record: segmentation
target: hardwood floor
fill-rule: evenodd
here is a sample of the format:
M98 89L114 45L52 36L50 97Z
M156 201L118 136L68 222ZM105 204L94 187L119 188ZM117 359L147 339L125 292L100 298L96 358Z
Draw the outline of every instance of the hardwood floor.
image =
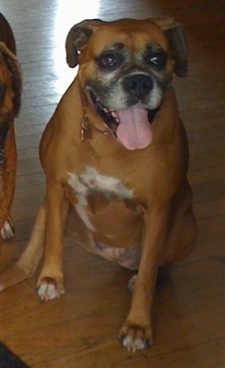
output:
M68 69L65 61L64 42L68 29L75 23L85 18L100 18L108 20L123 17L172 16L184 24L189 45L189 78L174 80L181 113L188 133L191 157L189 176L194 192L194 205L199 228L199 235L196 250L188 259L175 265L167 282L157 288L154 313L155 343L149 351L140 351L134 354L128 352L117 343L117 333L129 306L131 296L125 286L132 273L92 255L74 245L70 236L66 236L65 262L66 294L61 299L46 303L40 303L35 293L35 279L25 282L0 294L0 339L32 368L104 368L141 367L162 368L220 368L225 367L225 215L225 85L225 52L224 45L225 23L225 0L169 0L84 0L80 1L62 0L1 0L1 11L10 22L16 36L18 55L22 65L24 80L22 107L20 115L16 122L16 134L18 153L17 185L12 212L16 229L15 239L4 243L1 250L1 267L3 268L20 254L27 241L37 207L44 194L44 179L38 158L38 146L41 134L60 97L74 76L76 71Z

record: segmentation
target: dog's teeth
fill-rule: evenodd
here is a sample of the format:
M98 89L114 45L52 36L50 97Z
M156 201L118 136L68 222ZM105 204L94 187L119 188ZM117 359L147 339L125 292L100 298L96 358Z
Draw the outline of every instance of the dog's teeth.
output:
M117 123L119 124L119 120L118 115L115 111L111 111L111 114Z

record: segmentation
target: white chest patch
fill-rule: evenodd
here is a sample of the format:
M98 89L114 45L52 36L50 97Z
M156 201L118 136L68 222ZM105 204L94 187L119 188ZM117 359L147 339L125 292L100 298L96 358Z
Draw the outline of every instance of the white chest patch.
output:
M120 200L127 199L131 199L133 196L132 190L127 189L124 185L119 179L99 174L98 173L95 168L87 166L83 174L68 173L69 175L68 183L76 193L78 201L75 206L77 212L84 223L89 230L94 231L95 229L93 225L90 221L86 213L85 208L87 204L87 198L91 193L96 192L100 192L106 196L116 195Z

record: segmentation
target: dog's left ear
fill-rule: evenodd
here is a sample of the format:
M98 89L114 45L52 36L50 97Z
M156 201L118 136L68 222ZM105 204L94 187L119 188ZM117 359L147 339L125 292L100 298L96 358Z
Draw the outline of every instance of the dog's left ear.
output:
M2 53L4 57L6 63L11 73L11 86L14 93L13 102L13 108L14 116L17 116L19 112L21 103L22 85L22 75L21 68L16 56L11 52L4 42L0 42L0 53Z
M161 29L164 33L168 41L171 48L173 57L175 62L174 70L177 76L182 77L187 76L188 70L188 64L187 57L188 51L187 44L185 38L183 29L181 24L174 22L173 18L166 18L164 19L157 19L153 20Z
M66 55L67 53L66 59L69 66L69 67L74 68L78 63L78 56L81 51L88 41L93 33L98 27L104 23L103 21L96 19L92 19L94 20L85 20L73 26L70 30L67 36L66 41Z

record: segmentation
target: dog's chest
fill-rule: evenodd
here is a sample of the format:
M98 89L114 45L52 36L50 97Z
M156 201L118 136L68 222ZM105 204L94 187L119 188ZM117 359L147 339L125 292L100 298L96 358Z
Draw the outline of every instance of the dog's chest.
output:
M120 206L124 207L124 203L132 201L133 196L133 192L129 189L117 178L100 174L99 174L95 168L91 167L86 167L85 171L81 174L69 173L68 183L70 187L75 193L76 200L74 204L76 210L86 226L90 231L96 231L96 224L93 223L93 218L97 218L101 215L105 216L105 222L110 221L112 217L116 215L116 213Z

